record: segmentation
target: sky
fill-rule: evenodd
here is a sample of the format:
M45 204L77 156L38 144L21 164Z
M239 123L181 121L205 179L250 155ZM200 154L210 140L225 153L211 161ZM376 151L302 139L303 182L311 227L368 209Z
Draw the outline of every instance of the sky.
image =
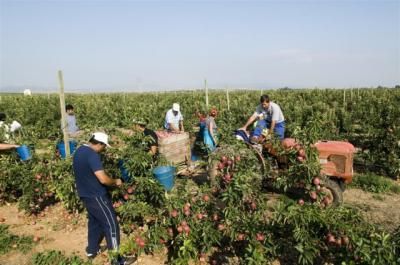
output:
M29 1L9 0L0 0L0 91L18 91L27 87L34 91L57 91L59 87L57 72L62 69L66 91L125 91L199 89L203 87L205 78L210 88L244 88L269 89L285 87L296 88L344 88L385 86L392 87L400 84L400 0L338 1L172 1L101 1L86 0L52 1L33 0Z

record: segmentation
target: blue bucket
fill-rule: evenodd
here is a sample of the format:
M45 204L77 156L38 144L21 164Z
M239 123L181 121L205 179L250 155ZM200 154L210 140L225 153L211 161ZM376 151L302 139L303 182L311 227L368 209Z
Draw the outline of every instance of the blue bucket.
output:
M176 167L168 166L159 166L154 169L153 172L154 177L162 184L167 191L169 191L173 188L174 184L175 168Z
M122 178L124 181L125 182L129 182L131 179L131 177L127 169L124 165L124 161L123 160L119 160L118 162L118 166L120 170Z
M61 142L57 144L57 149L58 149L60 154L62 158L65 158L66 156L66 154L64 142ZM77 142L73 140L70 140L69 142L70 154L71 154L75 151L77 144Z
M26 145L22 145L16 149L17 152L22 161L25 161L31 159L31 155L29 149Z
M199 159L199 157L194 150L192 150L191 155L191 160L194 161L198 161Z

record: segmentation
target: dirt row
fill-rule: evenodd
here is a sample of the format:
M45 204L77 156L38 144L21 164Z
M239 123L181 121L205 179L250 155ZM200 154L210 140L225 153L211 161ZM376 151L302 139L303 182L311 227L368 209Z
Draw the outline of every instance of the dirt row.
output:
M19 235L30 235L37 236L41 239L34 246L30 252L24 254L15 249L0 257L0 265L13 264L20 265L29 264L32 254L46 250L59 250L64 252L68 255L75 254L85 259L85 254L84 250L87 243L87 223L85 215L81 214L73 215L67 213L59 203L50 207L44 212L44 216L34 217L28 217L18 211L16 203L0 207L0 217L5 218L5 224L9 225L12 233ZM400 194L376 194L370 193L357 189L348 189L344 194L344 200L346 205L361 210L366 219L373 223L381 225L390 231L396 228L400 222ZM165 260L165 256L162 252L152 256L142 255L136 264L145 265L157 265L164 264ZM106 252L104 252L94 260L93 264L108 264L107 259ZM270 195L276 197L276 193ZM124 235L122 235L122 242L124 239Z

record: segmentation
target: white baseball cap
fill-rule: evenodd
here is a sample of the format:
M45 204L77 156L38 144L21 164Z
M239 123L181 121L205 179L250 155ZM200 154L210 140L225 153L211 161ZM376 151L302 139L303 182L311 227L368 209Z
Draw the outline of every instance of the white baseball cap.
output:
M112 147L108 144L108 135L102 132L97 132L93 133L92 137L96 140L104 144L108 147Z
M179 113L180 109L180 105L177 103L173 103L172 111L173 110L174 111L178 111Z

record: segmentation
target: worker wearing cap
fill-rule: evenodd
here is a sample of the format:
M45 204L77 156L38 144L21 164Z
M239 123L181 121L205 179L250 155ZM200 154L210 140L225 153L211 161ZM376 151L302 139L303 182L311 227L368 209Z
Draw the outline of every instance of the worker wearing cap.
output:
M183 121L183 117L180 111L180 107L178 103L174 103L172 107L172 109L168 110L166 114L164 126L166 130L173 132L184 132Z
M133 129L136 131L143 133L143 134L147 141L148 150L147 150L154 158L157 154L158 142L158 138L155 132L150 129L147 128L148 121L146 119L142 119L138 118L139 119L133 119Z
M107 134L100 132L96 132L91 137L88 144L81 145L75 152L73 158L73 168L78 194L88 212L88 244L86 251L88 257L93 258L99 253L100 247L100 243L105 236L107 244L108 250L118 250L120 242L120 229L112 203L106 187L109 186L121 186L122 182L121 179L114 179L108 176L105 172L99 155L107 147L109 147ZM124 264L123 258L118 257L118 260L113 261L113 264Z
M9 132L13 132L21 127L19 123L15 121L9 127L6 123L5 125L6 115L5 113L0 113L0 151L11 150L19 147L19 145L15 144L4 143L7 142L9 140L10 136L9 137ZM14 128L14 123L16 123L20 126L18 128Z

